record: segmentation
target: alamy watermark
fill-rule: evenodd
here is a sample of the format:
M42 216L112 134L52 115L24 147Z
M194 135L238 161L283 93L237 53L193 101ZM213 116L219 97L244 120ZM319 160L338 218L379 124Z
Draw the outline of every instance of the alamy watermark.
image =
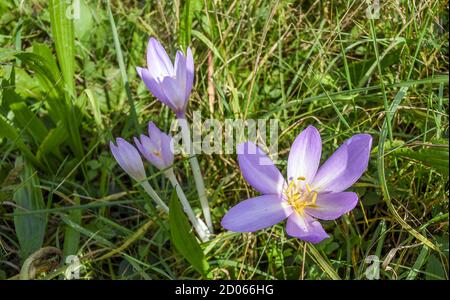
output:
M66 263L67 267L64 273L65 279L71 280L74 279L80 279L80 269L82 265L78 256L76 255L68 255L65 260L65 265Z
M174 142L174 146L172 150L174 154L179 154L183 152L190 154L206 154L210 155L215 154L243 154L238 151L248 154L255 154L258 149L252 145L256 145L270 156L271 160L276 163L278 158L278 143L279 119L227 119L223 120L211 119L202 120L201 112L194 111L191 129L192 150L188 145L183 145L182 132L183 124L180 123L186 120L173 120L171 126L171 132ZM239 144L247 141L253 142L244 149L236 149ZM272 163L263 159L259 161L262 166Z
M367 279L372 280L376 280L380 279L380 265L382 262L378 256L374 255L369 255L371 256L366 257L364 261L367 264L369 264L364 273Z
M65 13L67 18L70 19L80 19L80 0L66 0L66 2L68 5Z
M380 17L380 0L370 0L369 2L368 0L368 5L365 12L366 12L366 17L369 19L379 19Z

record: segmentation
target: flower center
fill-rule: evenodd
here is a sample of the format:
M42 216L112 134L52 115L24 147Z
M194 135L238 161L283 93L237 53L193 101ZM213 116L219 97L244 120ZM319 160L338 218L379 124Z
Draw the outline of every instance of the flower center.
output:
M157 150L153 151L153 154L158 157L161 158L162 158L161 152Z
M305 207L316 207L316 202L318 193L315 191L313 191L308 183L304 183L304 187L300 183L307 179L304 177L299 177L296 179L291 179L288 186L284 190L283 194L287 202L295 211L301 215L303 215Z

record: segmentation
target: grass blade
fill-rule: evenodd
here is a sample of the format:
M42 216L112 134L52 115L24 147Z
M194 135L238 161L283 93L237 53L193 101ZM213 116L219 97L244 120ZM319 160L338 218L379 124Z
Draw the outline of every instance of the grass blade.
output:
M41 213L24 216L14 216L14 223L17 236L20 246L20 256L24 259L42 247L47 223L47 213ZM43 209L45 205L41 189L37 188L40 184L39 179L36 175L34 170L28 162L20 157L16 159L16 167L21 164L23 164L23 170L20 176L22 185L15 191L13 197L14 201L18 207L15 212L36 210Z

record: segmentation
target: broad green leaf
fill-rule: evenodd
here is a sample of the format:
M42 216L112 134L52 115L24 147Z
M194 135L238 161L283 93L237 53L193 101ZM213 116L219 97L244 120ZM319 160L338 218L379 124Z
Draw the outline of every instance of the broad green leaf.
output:
M33 71L39 82L42 93L45 97L44 101L47 103L47 107L50 116L55 123L56 123L60 120L65 118L65 110L64 93L62 89L62 75L53 68L51 63L44 57L39 54L27 52L17 53L16 57L20 59L24 68ZM35 51L42 52L46 51L41 49Z
M87 40L90 36L91 31L92 33L92 27L94 24L92 14L89 6L85 0L79 0L79 5L74 12L75 16L74 21L74 33L76 38L82 41Z
M71 255L76 255L79 249L80 237L80 232L71 226L67 225L65 230L64 239L64 244L63 253L64 257ZM69 214L68 218L75 224L81 227L82 209L73 209ZM79 205L80 201L78 197L75 200L75 205Z
M16 93L16 79L15 81L16 73L16 69L13 67L10 68L9 76L7 76L5 70L2 71L4 72L3 77L1 81L1 86L2 96L0 102L0 111L3 115L7 115L9 111L9 106L14 103L21 102L22 98Z
M49 3L50 21L52 32L52 36L54 41L59 64L61 69L67 91L73 96L75 93L74 75L75 71L75 57L74 34L74 27L73 20L77 15L77 3L69 3L65 0L50 0Z
M37 152L36 156L38 160L42 160L45 155L53 151L60 159L62 156L58 147L63 144L66 139L68 134L66 129L62 123L62 121L59 121L55 128L51 129L40 144Z
M48 92L50 96L56 98L60 98L63 93L61 89L61 74L55 72L51 65L46 58L38 54L29 52L22 52L15 55L20 59L25 68L35 72L39 81L44 87L44 91Z
M51 49L47 44L41 43L33 43L33 49L32 53L39 55L41 59L45 60L45 65L51 73L51 77L59 79L61 76L61 74L57 64L56 59Z
M81 139L79 131L79 118L80 114L72 99L76 98L75 83L75 65L74 24L73 20L78 17L77 3L71 3L64 0L50 0L49 4L50 20L53 39L55 43L57 57L64 81L65 85L65 99L67 106L63 114L65 125L69 133L71 148L77 158L81 160L84 155L83 145Z
M441 262L439 258L434 255L430 255L426 267L426 279L429 280L438 280L436 279L444 280L446 277L445 271L443 267L443 263Z
M193 267L203 275L205 275L208 268L209 267L202 250L195 237L187 218L184 213L180 203L176 195L172 195L170 203L169 222L171 236L171 240L177 250Z
M44 124L28 107L24 102L18 102L20 103L15 103L10 106L11 109L14 113L14 121L17 127L18 127L22 130L24 130L28 133L30 137L34 139L37 146L41 143L47 135L48 131Z
M37 214L25 215L20 215L14 216L14 222L16 234L20 245L20 257L25 258L42 247L46 229L47 219L47 213L35 213ZM41 189L39 187L40 184L39 179L32 166L25 160L20 157L16 158L16 166L20 164L24 164L24 167L20 175L21 183L19 187L14 193L13 197L14 201L17 206L14 211L16 213L27 211L31 211L43 209L45 205Z
M0 116L0 139L2 138L6 138L11 141L12 144L20 150L21 150L22 154L25 156L37 166L42 166L38 161L33 154L29 149L29 148L24 142L18 131L12 126L11 126L5 118L1 115Z

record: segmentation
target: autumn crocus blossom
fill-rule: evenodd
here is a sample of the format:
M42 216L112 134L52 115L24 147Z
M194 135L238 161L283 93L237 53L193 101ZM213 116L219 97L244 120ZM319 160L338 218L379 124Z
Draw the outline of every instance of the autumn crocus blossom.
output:
M137 149L132 145L123 139L118 137L116 141L117 147L111 140L110 145L110 149L114 157L123 170L127 173L134 179L137 181L141 181L146 179L146 175L143 163L140 155Z
M154 96L173 110L178 117L184 117L189 97L192 89L194 76L194 63L192 53L190 48L188 48L185 56L182 51L177 51L173 65L167 53L160 43L160 42L150 37L147 48L147 68L136 67L137 72L144 82L146 86Z
M191 49L188 47L185 54L181 51L177 51L174 63L172 63L167 53L159 41L150 37L147 48L147 68L136 67L137 72L153 95L172 110L176 115L180 122L182 133L183 142L188 154L191 155L190 160L195 182L203 212L210 232L213 232L209 206L203 179L198 161L194 154L187 121L185 117L187 105L193 85L194 77L194 62Z
M288 181L285 180L279 171L262 150L250 142L238 145L238 161L243 177L257 190L264 195L243 201L229 210L222 220L222 226L229 230L237 232L253 232L273 225L287 218L286 231L288 235L313 243L317 243L328 237L325 231L318 220L333 220L350 211L355 207L358 201L358 197L356 193L344 191L357 181L367 168L372 140L370 134L357 134L345 141L323 165L319 168L322 146L320 134L314 126L308 126L295 140L289 153L287 168Z
M173 141L172 137L165 133L160 130L153 122L149 122L148 127L148 136L144 135L140 135L140 139L134 137L135 144L143 156L153 165L159 169L164 169L170 167L173 163L174 160Z

